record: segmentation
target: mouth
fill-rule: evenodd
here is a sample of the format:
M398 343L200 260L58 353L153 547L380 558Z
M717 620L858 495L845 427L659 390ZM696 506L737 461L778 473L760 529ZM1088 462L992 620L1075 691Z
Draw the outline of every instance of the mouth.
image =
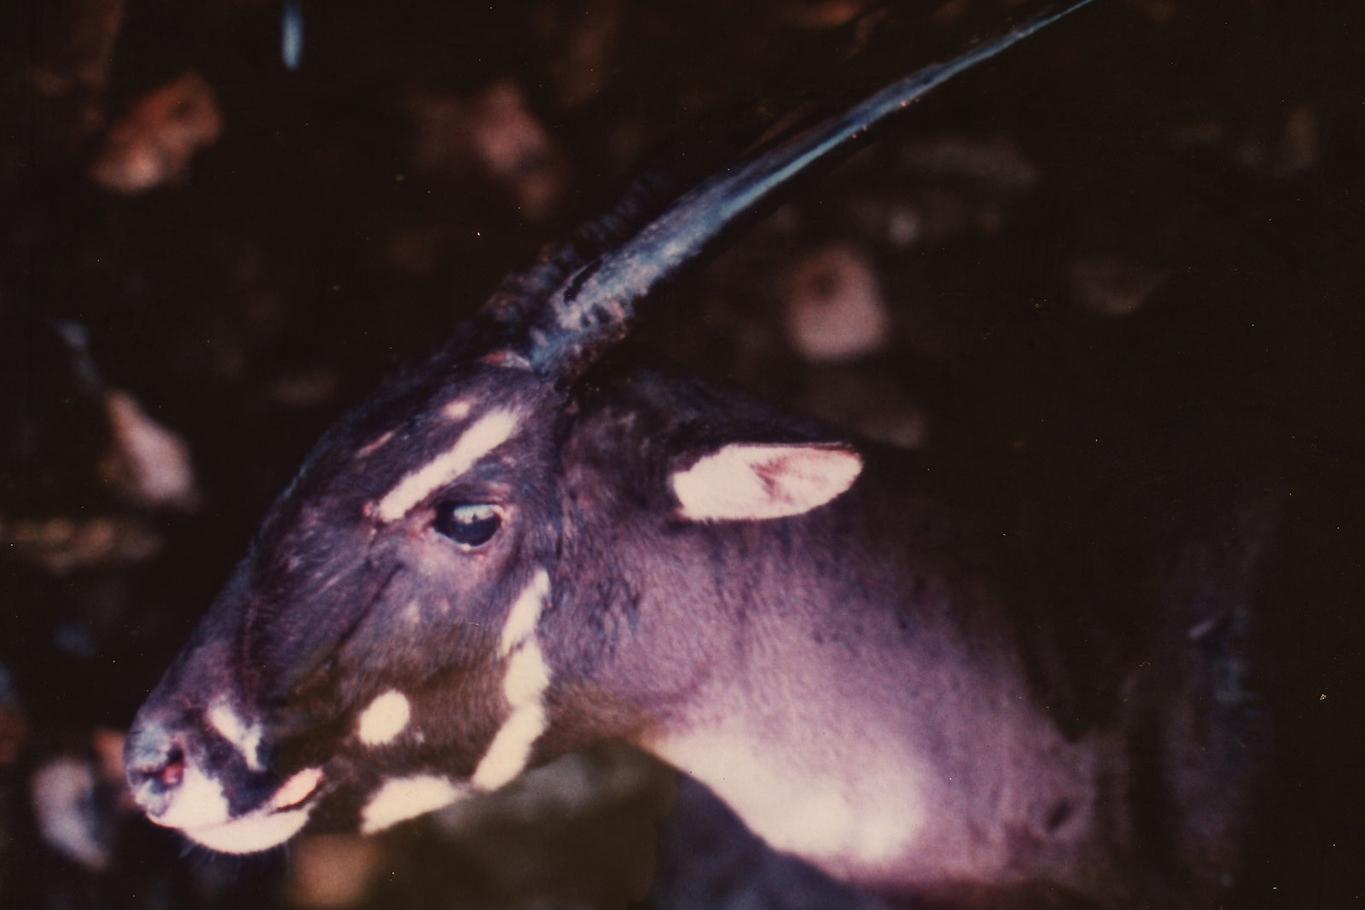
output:
M295 773L259 808L231 820L207 825L177 828L182 834L199 844L222 853L245 854L267 850L285 842L299 832L307 823L324 780L324 774L320 768L310 768Z

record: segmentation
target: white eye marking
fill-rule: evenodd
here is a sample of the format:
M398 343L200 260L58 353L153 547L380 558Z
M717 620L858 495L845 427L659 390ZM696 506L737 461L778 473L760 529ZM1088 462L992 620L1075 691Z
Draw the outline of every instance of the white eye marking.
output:
M487 790L497 789L517 777L527 766L534 744L547 728L547 719L542 697L550 683L551 674L538 642L532 637L517 647L509 660L503 683L504 694L512 708L511 714L498 731L471 778L471 783L477 788Z
M378 790L363 809L361 828L363 833L369 834L384 830L398 823L444 807L462 797L465 791L447 779L436 775L418 775L412 777L388 780Z
M378 696L363 710L358 719L356 733L361 742L369 746L381 746L392 742L406 727L410 719L411 710L409 701L404 695L394 690L388 690Z
M464 431L454 445L419 469L408 474L375 505L374 513L381 521L390 522L399 519L434 491L453 482L486 455L501 445L517 431L520 417L515 411L495 410L481 417Z
M262 726L258 723L247 725L226 701L219 700L208 711L207 718L213 729L238 750L250 770L259 772L263 769L259 754L259 749L263 734Z
M539 618L549 592L549 582L548 573L543 569L538 569L512 606L501 633L499 654L503 656L510 654L512 650L534 635Z
M799 515L826 504L849 489L862 471L862 458L856 451L840 446L809 444L805 445L731 444L699 459L694 465L671 476L671 487L681 506L680 516L695 521L764 520Z

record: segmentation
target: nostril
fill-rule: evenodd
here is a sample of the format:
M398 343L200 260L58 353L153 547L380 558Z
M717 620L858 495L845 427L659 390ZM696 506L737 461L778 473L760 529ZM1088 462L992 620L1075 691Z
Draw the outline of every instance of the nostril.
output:
M155 813L164 810L170 794L182 784L186 769L186 755L180 741L160 725L150 725L134 731L128 740L125 757L127 778L136 800L149 812Z
M172 747L166 757L165 764L155 774L155 779L164 789L171 789L179 786L183 779L185 767L183 750L177 745Z

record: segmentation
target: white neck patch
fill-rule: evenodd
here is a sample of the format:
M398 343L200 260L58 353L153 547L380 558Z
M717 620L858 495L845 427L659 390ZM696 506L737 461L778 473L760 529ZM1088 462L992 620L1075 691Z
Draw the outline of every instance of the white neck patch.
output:
M847 775L806 769L783 759L783 744L765 747L741 724L668 736L648 744L649 751L708 786L738 814L743 821L772 847L819 864L832 862L846 869L876 869L909 853L926 822L916 786L904 778L908 770L896 763L887 769L880 760Z
M517 430L521 418L517 412L506 410L494 410L484 415L469 426L449 449L438 455L422 467L408 474L378 502L372 511L381 521L390 522L401 518L433 492L457 479L481 459L508 440Z

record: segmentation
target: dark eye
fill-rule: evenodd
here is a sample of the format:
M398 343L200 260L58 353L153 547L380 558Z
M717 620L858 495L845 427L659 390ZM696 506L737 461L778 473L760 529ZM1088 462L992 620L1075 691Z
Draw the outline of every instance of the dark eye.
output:
M487 504L473 504L451 501L437 505L433 527L439 533L465 548L472 549L486 544L496 533L501 525L502 513L498 507Z

